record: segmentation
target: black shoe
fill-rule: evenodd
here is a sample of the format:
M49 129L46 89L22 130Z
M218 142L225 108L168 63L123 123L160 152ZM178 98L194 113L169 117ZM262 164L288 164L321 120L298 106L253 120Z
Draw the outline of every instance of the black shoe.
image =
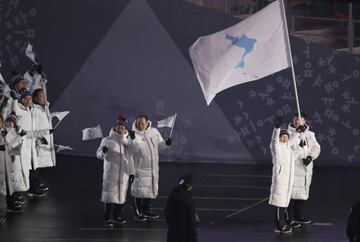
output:
M119 217L115 219L114 222L116 225L121 225L126 223L126 220L120 217Z
M37 191L29 190L27 193L29 197L41 198L42 197L46 196L46 193L43 191L39 190Z
M42 183L42 184L39 185L39 190L44 191L48 191L49 189L46 185Z
M20 195L15 195L15 201L14 202L22 205L26 203L26 202L23 195L19 194Z
M7 212L14 213L22 213L23 211L23 209L21 205L19 204L11 204L11 205L7 207Z
M293 228L297 228L301 227L301 224L295 221L291 221L290 223L289 221L289 226Z
M147 221L147 219L144 215L140 214L139 215L135 215L134 219L137 221L143 222Z
M154 214L151 210L144 212L144 216L147 218L151 219L155 219L159 218L159 215L158 214Z
M112 220L107 220L106 222L105 220L105 225L104 223L105 227L109 228L113 228L114 226L114 221Z
M280 228L275 228L275 232L278 233L287 234L292 232L292 228L290 226L286 225L284 225L283 228L279 229Z
M310 224L312 221L311 220L307 218L302 217L300 218L295 218L294 221L301 224Z
M6 217L4 216L0 216L0 225L4 224L6 221Z

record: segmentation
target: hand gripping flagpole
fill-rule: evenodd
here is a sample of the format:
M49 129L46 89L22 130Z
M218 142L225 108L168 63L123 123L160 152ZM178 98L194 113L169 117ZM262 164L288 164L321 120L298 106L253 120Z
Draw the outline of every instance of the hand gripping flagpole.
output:
M174 119L170 133L169 139L170 137L171 139L172 135L174 126L177 115L177 114L176 112Z
M283 19L285 24L284 24L287 42L288 50L290 55L290 59L292 74L294 87L296 102L298 115L300 120L300 125L301 123L301 114L299 100L298 96L296 79L293 62L292 55L291 47L290 43L288 30L287 23L286 13L284 4L283 0L279 0Z

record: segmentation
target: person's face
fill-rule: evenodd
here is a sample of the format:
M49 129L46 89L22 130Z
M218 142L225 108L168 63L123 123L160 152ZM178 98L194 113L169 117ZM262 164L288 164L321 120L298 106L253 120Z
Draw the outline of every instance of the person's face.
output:
M11 121L7 121L6 126L9 128L14 128L15 126L15 124Z
M284 134L279 137L280 142L284 143L288 142L289 137L287 136L289 135Z
M295 116L293 119L293 125L296 129L297 128L301 125L304 125L305 124L305 120L302 116L300 120L300 118Z
M26 107L28 107L32 106L33 102L32 104L32 97L30 96L26 96L21 99L22 104Z
M44 91L40 91L37 95L36 97L36 101L41 105L45 105L46 101L46 96Z
M148 123L145 118L141 117L142 118L138 118L136 121L136 126L139 131L143 131L147 129L148 125Z
M14 87L16 89L20 92L21 91L24 89L25 89L25 83L26 85L25 80L22 80L18 82Z
M118 125L115 127L115 131L119 134L126 134L127 130L125 126L123 125Z

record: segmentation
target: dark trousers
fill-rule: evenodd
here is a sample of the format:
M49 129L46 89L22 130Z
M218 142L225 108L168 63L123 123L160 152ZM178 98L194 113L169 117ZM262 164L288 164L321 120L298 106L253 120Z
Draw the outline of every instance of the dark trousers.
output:
M275 227L279 229L282 229L287 223L288 217L287 212L287 208L281 207L275 207L274 210L274 219Z
M39 169L31 169L29 174L30 186L30 190L33 191L39 191L41 183L42 184L43 184L43 180L40 174L40 173Z
M292 220L297 220L303 218L303 209L305 205L306 200L299 200L291 199L290 202L288 209L289 214L289 218Z
M105 221L107 221L111 219L115 220L121 217L121 214L123 207L124 204L105 203L104 203L105 208L104 211L104 217Z
M153 199L147 198L138 198L134 197L133 200L134 209L135 213L137 216L145 213L149 211L151 211L152 203Z
M6 202L6 196L4 196L0 194L0 217L1 217L6 215L6 205L7 207Z

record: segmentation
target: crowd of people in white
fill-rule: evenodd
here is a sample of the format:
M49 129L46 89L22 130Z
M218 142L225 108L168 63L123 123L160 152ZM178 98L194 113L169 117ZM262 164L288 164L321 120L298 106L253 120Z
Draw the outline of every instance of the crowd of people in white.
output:
M47 81L41 65L36 63L23 75L16 73L14 70L10 82L0 81L0 186L0 203L2 208L0 211L14 212L19 213L23 212L24 206L26 200L24 196L35 197L42 197L46 196L48 189L41 176L41 168L56 166L55 149L53 139L53 130L46 89L45 85ZM5 222L5 212L0 213L0 223Z

